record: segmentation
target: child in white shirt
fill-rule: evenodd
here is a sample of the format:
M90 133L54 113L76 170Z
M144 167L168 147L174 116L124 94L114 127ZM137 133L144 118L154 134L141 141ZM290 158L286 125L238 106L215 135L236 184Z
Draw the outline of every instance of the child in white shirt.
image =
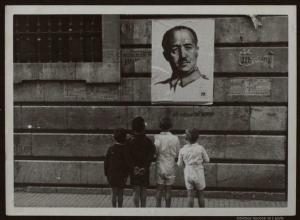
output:
M204 207L205 205L204 199L204 195L203 191L206 187L204 171L203 162L209 162L209 158L203 146L198 144L197 141L199 136L199 132L195 129L185 131L186 140L188 143L181 148L179 152L178 161L178 166L184 166L184 174L185 184L187 189L188 195L188 206L193 208L194 204L193 190L196 190L198 201L199 207Z
M161 207L162 194L164 189L166 190L165 199L166 203L166 207L171 207L171 188L175 181L176 164L175 159L177 158L180 147L180 143L178 137L172 134L169 130L171 129L172 125L170 118L165 117L160 120L159 126L161 130L160 134L154 136L154 143L156 147L156 176L157 188L156 203L156 207Z

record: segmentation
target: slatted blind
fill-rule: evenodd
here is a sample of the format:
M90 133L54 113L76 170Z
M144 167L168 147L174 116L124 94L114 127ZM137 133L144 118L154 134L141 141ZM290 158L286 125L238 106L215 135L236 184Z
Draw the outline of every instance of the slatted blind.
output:
M101 15L15 15L13 20L14 24L14 62L25 63L33 63L72 62L102 62L102 20Z

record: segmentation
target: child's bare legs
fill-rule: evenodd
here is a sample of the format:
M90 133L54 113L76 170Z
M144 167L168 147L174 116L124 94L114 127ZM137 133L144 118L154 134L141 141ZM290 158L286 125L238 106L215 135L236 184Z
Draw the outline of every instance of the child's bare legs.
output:
M203 190L197 190L196 193L197 191L198 203L199 207L205 207L204 192Z
M133 200L135 207L140 207L140 203L141 203L141 207L146 207L146 203L147 195L146 188L142 186L136 186L134 187L133 196Z
M163 194L164 185L160 184L157 185L156 201L156 207L161 207L162 194Z
M118 196L117 194L118 198L118 207L122 207L123 205L123 188L118 188Z
M166 203L166 207L171 207L171 203L172 193L171 195L172 191L172 186L168 185L166 187L166 193L165 197Z
M134 186L133 193L133 200L135 207L139 207L140 195L140 190L141 192L140 186Z
M188 207L194 207L194 200L193 193L193 189L189 189L187 190L188 200Z
M112 187L112 206L115 207L116 207L116 203L117 197L116 199L118 192L118 188L116 187Z
M118 205L118 207L122 207L123 203L123 188L117 187L113 187L112 190L112 205L113 207L117 207L117 203Z
M141 186L140 189L140 195L141 207L146 207L146 205L147 193L146 188Z

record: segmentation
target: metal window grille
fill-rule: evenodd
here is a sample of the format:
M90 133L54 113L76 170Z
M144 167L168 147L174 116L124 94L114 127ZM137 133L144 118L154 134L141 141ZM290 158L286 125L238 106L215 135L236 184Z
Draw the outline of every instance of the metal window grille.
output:
M34 63L73 62L102 62L102 20L101 15L14 15L14 62L21 63Z

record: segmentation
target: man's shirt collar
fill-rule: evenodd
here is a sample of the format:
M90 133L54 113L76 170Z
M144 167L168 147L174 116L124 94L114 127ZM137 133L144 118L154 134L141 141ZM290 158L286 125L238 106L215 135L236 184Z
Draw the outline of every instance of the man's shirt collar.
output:
M205 79L208 79L207 76L201 73L200 72L197 66L195 70L189 75L184 77L180 77L179 74L177 74L173 73L171 78L169 78L165 80L155 83L158 84L169 84L171 91L173 88L175 92L177 85L178 85L183 88L191 83L195 81L201 77Z

